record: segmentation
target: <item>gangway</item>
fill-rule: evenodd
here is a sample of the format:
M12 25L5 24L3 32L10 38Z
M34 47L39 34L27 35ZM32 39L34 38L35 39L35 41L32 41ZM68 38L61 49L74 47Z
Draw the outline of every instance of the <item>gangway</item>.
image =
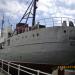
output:
M22 65L13 63L9 61L3 60L0 59L0 67L1 71L2 71L8 75L51 75L51 74L44 72L40 70L37 70L23 66Z

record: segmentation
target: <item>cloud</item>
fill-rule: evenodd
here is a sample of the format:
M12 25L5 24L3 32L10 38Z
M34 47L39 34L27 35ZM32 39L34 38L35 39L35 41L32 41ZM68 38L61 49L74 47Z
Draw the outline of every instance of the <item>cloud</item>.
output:
M0 10L4 11L2 12L5 13L6 16L10 16L11 17L16 18L20 15L24 15L22 14L26 11L24 10L27 6L23 3L20 3L16 0L6 0L8 1L4 0L3 1L1 0L0 1Z
M53 9L55 9L55 5L53 1L51 0L40 0L38 3L38 11L43 11L45 13L50 13L57 12Z
M53 16L58 17L65 16L63 17L67 16L65 17L71 17L75 16L75 0L40 0L39 3L38 7L39 6L38 10L40 11L40 15L42 10L43 13L42 14L45 18L46 14L48 16L49 14L49 18L51 15L51 17L55 17Z
M5 22L5 25L9 25L8 20L8 18L10 22L13 26L17 25L15 24L18 23L23 15L27 7L27 5L22 1L24 0L0 0L0 23L1 25L1 21L4 13L5 19L4 18Z
M44 18L49 17L47 18L52 17L61 17L61 16L65 17L69 17L74 18L75 14L75 0L39 0L37 4L38 7L37 12L37 16L36 14L37 19ZM11 22L16 24L16 22L18 22L20 20L24 13L28 5L27 6L28 1L29 1L29 4L31 0L4 0L0 0L0 19L3 19L1 17L4 12L5 15L7 20L7 18L9 18L11 19L9 20L13 21Z

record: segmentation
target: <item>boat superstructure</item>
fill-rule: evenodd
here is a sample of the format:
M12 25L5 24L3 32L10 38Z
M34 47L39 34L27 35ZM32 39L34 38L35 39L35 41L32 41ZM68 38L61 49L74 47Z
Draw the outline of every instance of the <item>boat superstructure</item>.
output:
M54 26L48 27L47 27L43 24L41 24L40 19L38 24L35 24L35 13L33 16L34 18L32 22L33 26L32 27L30 26L26 23L18 23L16 26L16 28L14 32L10 32L10 30L5 34L7 34L7 38L3 37L1 37L1 39L4 38L0 43L0 59L6 60L14 62L24 62L28 63L45 64L56 64L54 65L61 64L67 64L75 62L75 31L74 22L73 22L67 18L67 20L64 20L64 18L59 18L60 19L62 19L58 21L58 18L56 20L55 18L51 18L52 22L49 22L50 23L52 24L49 24ZM34 3L34 7L37 6ZM34 8L34 12L36 9ZM33 1L36 2L36 0ZM68 19L68 23L67 21ZM48 24L48 20L47 22ZM59 26L56 26L57 25Z

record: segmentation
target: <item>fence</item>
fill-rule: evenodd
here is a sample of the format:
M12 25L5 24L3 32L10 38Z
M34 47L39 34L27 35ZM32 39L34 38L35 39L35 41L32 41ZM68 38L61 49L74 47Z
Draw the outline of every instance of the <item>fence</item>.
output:
M38 22L42 25L44 25L48 27L52 26L50 27L55 26L61 26L64 20L65 21L66 21L68 27L69 25L69 21L72 21L75 25L75 19L70 18L66 17L52 17L50 18L45 18L37 20L37 22Z
M0 66L1 70L8 74L9 75L51 75L51 74L43 72L39 70L37 70L23 66L9 62L4 60L0 60Z

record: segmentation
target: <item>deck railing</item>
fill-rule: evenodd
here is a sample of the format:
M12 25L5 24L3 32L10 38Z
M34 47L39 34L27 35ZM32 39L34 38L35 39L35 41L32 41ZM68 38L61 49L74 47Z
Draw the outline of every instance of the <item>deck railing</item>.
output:
M9 75L41 75L41 74L44 75L51 75L51 74L44 72L43 72L39 70L37 70L23 66L22 66L19 64L20 65L13 63L3 60L0 60L0 67L1 71L3 71ZM12 72L11 73L11 71L12 71ZM16 73L17 74L15 74L15 73ZM22 74L22 73L23 73L24 74Z
M66 21L68 27L69 25L69 21L70 21L74 22L72 23L75 24L75 19L70 18L66 17L52 17L50 18L45 18L37 20L37 22L38 22L42 25L44 25L49 27L52 26L50 27L55 26L62 26L63 21Z

